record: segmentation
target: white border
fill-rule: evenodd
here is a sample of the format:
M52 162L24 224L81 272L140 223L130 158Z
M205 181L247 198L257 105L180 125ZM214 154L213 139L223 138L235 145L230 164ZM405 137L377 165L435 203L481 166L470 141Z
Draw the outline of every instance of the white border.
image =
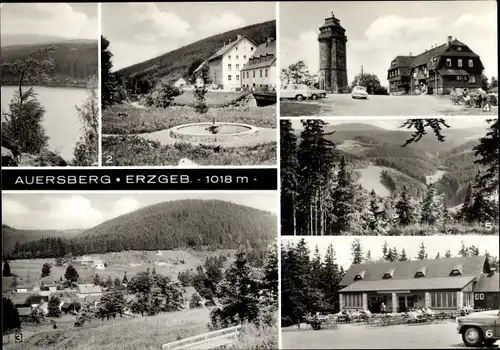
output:
M97 37L98 43L98 102L99 109L98 129L99 130L98 137L99 142L98 147L98 167L102 167L102 83L101 60L101 42L102 28L101 21L102 17L101 6L101 2L97 3L98 7L97 21L98 39Z

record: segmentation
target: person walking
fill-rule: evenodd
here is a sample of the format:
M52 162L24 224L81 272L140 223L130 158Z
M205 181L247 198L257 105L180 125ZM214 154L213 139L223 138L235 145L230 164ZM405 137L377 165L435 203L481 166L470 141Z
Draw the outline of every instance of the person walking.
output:
M380 306L380 312L383 314L387 313L386 312L386 306L383 301Z

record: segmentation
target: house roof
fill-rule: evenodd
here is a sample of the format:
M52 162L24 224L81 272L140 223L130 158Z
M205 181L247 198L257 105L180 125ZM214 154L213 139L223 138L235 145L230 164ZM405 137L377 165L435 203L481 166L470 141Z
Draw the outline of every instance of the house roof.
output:
M19 316L23 317L29 316L31 313L31 307L18 307L17 309Z
M195 73L196 73L204 67L207 63L206 59L205 61L204 61L192 72Z
M249 63L242 68L241 71L256 69L260 68L269 67L276 63L276 57L271 60L263 61L258 62L254 64L251 64Z
M500 277L499 279L500 274L499 273L495 273L492 275L484 274L480 276L480 277L477 284L474 289L474 292L494 292L498 293L500 290Z
M83 300L83 302L95 302L100 300L100 296L86 296Z
M210 61L218 58L222 56L228 52L244 39L246 39L256 46L257 46L257 44L246 36L242 35L243 36L240 36L234 41L230 43L225 45L222 47L211 56L209 57L207 61Z
M405 279L388 279L364 281L363 280L357 281L339 291L340 293L351 292L383 291L395 291L410 290L408 291L422 290L461 289L477 277L473 276L458 276L456 277L417 278Z
M268 67L272 66L276 61L276 40L271 40L263 43L258 46L254 53L250 58L248 62L241 70L242 71L244 70ZM259 60L259 58L268 56L271 55L272 59L263 60Z
M352 265L347 271L344 277L339 284L341 286L347 286L353 283L355 284L360 282L354 282L354 277L362 271L365 271L362 281L374 281L381 280L386 272L394 267L394 272L393 276L390 280L405 279L426 280L439 277L449 277L450 273L456 265L462 265L462 276L471 276L479 277L483 271L486 260L485 256L473 256L471 257L462 257L437 259L417 260L380 263L371 264L369 263ZM426 271L425 277L415 278L415 273L424 266ZM451 278L460 278L461 276L455 276ZM389 280L383 280L384 283Z
M410 66L411 63L415 56L396 56L392 62L390 67L389 70L392 69L402 67L406 67ZM393 66L392 64L395 60L395 64Z
M97 286L92 284L79 284L77 285L78 291L78 293L85 294L97 293L101 293L102 291L101 286Z

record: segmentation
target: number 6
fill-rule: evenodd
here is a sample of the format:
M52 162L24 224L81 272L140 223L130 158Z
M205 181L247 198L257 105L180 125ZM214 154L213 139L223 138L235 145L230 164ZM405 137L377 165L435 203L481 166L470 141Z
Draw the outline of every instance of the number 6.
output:
M490 329L488 329L485 333L485 337L487 338L491 338L493 335L493 331Z

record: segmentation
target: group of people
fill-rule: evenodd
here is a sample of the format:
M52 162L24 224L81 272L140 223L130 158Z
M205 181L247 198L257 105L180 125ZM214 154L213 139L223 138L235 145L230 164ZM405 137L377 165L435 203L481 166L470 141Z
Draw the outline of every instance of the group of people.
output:
M463 99L466 106L475 107L475 106L479 107L484 108L489 98L487 92L480 87L475 95L473 100L468 89L459 89L453 88L451 93L451 97L457 99Z

